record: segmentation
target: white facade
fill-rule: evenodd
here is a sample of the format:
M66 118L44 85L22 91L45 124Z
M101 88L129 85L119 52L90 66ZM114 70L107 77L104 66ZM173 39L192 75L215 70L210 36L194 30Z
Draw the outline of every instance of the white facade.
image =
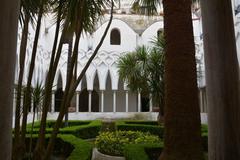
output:
M119 78L117 66L117 61L120 56L132 51L138 46L144 45L151 46L150 42L155 36L156 38L158 30L163 30L163 17L159 16L148 17L129 13L129 7L127 1L122 2L122 9L117 10L108 33L101 48L86 73L85 76L77 88L76 94L71 105L70 112L75 112L73 118L80 112L138 112L145 111L152 112L152 107L150 101L146 110L141 102L141 94L129 92L126 86ZM41 30L40 38L32 85L35 86L38 80L44 83L48 68L55 30L55 25L52 25L51 15L44 18ZM85 33L82 35L79 46L78 67L78 74L79 74L97 45L107 25L109 15L106 15L104 19L97 25L94 33L90 35ZM61 57L54 82L53 94L52 107L52 112L56 112L56 98L55 91L60 88L64 90L66 82L68 46L66 43L63 48ZM193 20L194 34L196 46L196 55L201 63L198 67L204 73L203 47L201 25L201 18L193 14ZM24 83L26 83L28 73L28 69L31 56L33 37L34 39L34 29L31 28L28 42L25 73L24 74ZM120 41L120 45L110 45L110 34L113 29L117 29L120 33L121 37ZM237 14L235 19L236 27L236 33L238 49L240 50L240 14ZM199 87L205 86L204 75L199 80ZM16 77L18 77L19 67L18 59L17 57L16 73ZM21 37L19 33L19 41Z

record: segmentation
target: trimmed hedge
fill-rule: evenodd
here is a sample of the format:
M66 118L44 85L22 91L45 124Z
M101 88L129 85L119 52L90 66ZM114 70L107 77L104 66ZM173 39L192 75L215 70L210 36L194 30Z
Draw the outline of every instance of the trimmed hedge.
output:
M69 124L71 124L69 127L61 128L60 127L59 134L71 134L76 136L77 137L85 139L94 138L98 135L101 127L101 121L97 121L98 120L94 121L69 121ZM47 123L46 133L49 134L52 132L53 128L47 128L55 123L52 121L48 121ZM38 121L33 129L33 134L38 134L40 125L40 121L39 123ZM30 133L31 129L31 125L30 123L27 127L27 132ZM81 124L82 125L77 125L77 124ZM50 125L47 124L49 124L50 122ZM76 125L73 125L74 124Z
M158 126L159 125L157 121L140 121L133 120L129 121L124 121L125 124L133 124L146 125L151 125Z
M73 148L73 149L69 156L66 158L69 160L91 160L92 152L93 145L82 139L78 138L73 135L65 135L59 134L57 137L57 139L60 139L61 141L58 140L57 142L64 142L69 144L74 147ZM60 150L64 148L65 147L60 145L62 144L56 144L55 147L58 147L54 149ZM33 135L33 139L37 140L38 136L39 135L35 134ZM47 134L46 137L47 141L49 140L50 136L50 134ZM30 136L31 135L27 135L28 139Z
M93 145L87 142L86 141L76 137L72 135L59 135L60 138L62 138L62 140L71 144L75 147L74 148L72 152L68 158L66 159L71 160L91 160L92 152Z
M128 130L135 131L148 132L154 135L158 135L161 138L163 138L164 130L162 126L156 125L149 125L151 124L155 124L151 121L147 122L148 121L142 122L144 121L135 121L135 124L134 121L117 121L117 129L119 130L123 130L130 131ZM140 124L143 123L145 124Z
M68 159L73 160L77 158L81 160L90 160L91 156L92 149L93 145L81 139L88 139L95 138L99 133L101 129L102 124L100 120L96 120L94 121L69 121L70 127L60 128L59 134L60 138L64 139L64 141L69 142L74 145L75 148ZM135 131L148 132L152 134L157 135L161 138L163 138L164 130L163 126L157 125L157 122L151 121L116 121L116 125L118 130L125 131ZM124 151L124 155L127 160L149 160L146 151L145 153L145 148L149 148L158 149L163 147L163 145L157 144L152 145L126 145ZM208 148L208 125L202 125L202 139L204 152L207 152ZM33 131L33 134L37 134L39 131L40 122L37 122ZM51 133L53 128L46 128L46 129L46 133ZM54 121L48 121L48 127L52 126L54 123ZM29 124L27 130L29 134L31 128L31 124ZM78 157L83 157L81 159Z
M145 150L146 148L151 149L160 149L160 151L163 147L163 144L137 144L139 145L135 144L129 144L131 145L126 145L124 149L124 155L126 159L127 160L150 160L150 159L148 155Z

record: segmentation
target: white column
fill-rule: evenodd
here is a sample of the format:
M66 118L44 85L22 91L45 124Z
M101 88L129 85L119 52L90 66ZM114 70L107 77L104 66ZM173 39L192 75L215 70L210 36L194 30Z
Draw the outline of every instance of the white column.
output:
M92 91L89 91L88 104L89 104L88 107L88 111L91 112L92 103L91 105L92 97Z
M142 93L138 92L138 112L141 112L141 94Z
M113 112L116 112L116 91L114 89L113 94Z
M52 91L52 99L51 110L52 114L55 110L55 91Z
M129 110L129 105L128 107L129 103L128 97L130 97L128 95L128 91L126 91L126 96L125 94L126 98L126 112L130 111Z
M101 94L101 112L104 112L104 91L102 89Z
M33 98L31 98L31 109L30 110L32 114L33 112L33 106L34 106L33 102Z
M77 90L76 95L76 112L79 112L79 92Z
M150 94L149 99L150 99L149 102L149 112L152 112L153 110L153 101L152 94Z

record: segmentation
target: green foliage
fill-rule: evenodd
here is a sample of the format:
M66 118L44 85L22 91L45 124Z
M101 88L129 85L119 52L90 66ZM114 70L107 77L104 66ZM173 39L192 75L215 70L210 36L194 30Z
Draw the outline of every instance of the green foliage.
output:
M111 155L114 156L123 156L123 153L125 145L130 144L139 144L156 143L160 143L160 140L158 136L151 135L150 133L146 133L135 131L117 131L115 132L102 132L96 139L96 145L99 151L105 154Z
M151 43L152 43L152 47L150 48L144 46L138 47L132 52L126 54L119 58L118 64L119 72L119 76L123 81L127 82L129 89L134 92L141 92L141 94L148 97L151 93L154 103L161 107L163 113L164 99L164 75L165 67L164 69L165 57L165 44L164 35L160 33L160 36L153 39Z
M148 121L150 122L146 121L118 121L117 124L117 129L123 131L133 131L148 132L154 135L158 135L161 138L163 138L164 130L163 126L156 125L152 125L150 124L155 124L158 122Z
M124 151L124 156L126 159L127 160L150 160L148 155L147 154L145 150L146 148L149 149L160 149L158 148L162 149L163 147L163 143L155 143L151 144L130 144L125 146Z
M93 146L89 143L79 138L74 137L76 136L70 135L59 135L59 137L60 137L65 141L73 145L74 147L74 149L68 158L68 160L91 160L92 148Z
M77 137L85 139L94 138L98 135L101 127L101 122L99 121L69 121L69 126L64 128L60 128L59 133L62 134L71 134L77 136ZM48 121L47 124L46 133L50 134L51 133L52 133L53 128L51 127L54 127L55 121ZM40 122L37 122L34 126L33 133L36 134L39 132ZM27 131L30 132L30 128L31 124L29 124L27 128ZM63 124L62 125L63 127Z

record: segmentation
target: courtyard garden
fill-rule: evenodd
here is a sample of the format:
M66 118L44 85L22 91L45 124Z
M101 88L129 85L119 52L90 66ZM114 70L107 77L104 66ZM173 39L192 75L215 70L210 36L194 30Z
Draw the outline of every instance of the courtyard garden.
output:
M100 160L101 158L96 152L102 155L117 157L123 157L127 160L157 160L160 155L163 148L164 127L160 125L155 121L124 120L109 121L109 120L96 120L92 121L68 121L68 127L64 127L64 123L62 123L62 127L60 128L56 142L54 146L54 150L51 156L51 159L64 160L62 159L77 160ZM36 122L32 130L32 124L29 124L27 127L28 138L26 139L27 149L29 152L29 141L32 141L31 145L32 149L35 145L37 140L37 134L40 126L40 122ZM207 153L207 134L208 130L206 125L202 125L202 147L205 154ZM52 128L55 124L55 121L48 121L47 123L46 136L46 141L48 141ZM26 159L30 159L28 158L31 157L31 153L26 155ZM112 157L109 159L113 159Z

